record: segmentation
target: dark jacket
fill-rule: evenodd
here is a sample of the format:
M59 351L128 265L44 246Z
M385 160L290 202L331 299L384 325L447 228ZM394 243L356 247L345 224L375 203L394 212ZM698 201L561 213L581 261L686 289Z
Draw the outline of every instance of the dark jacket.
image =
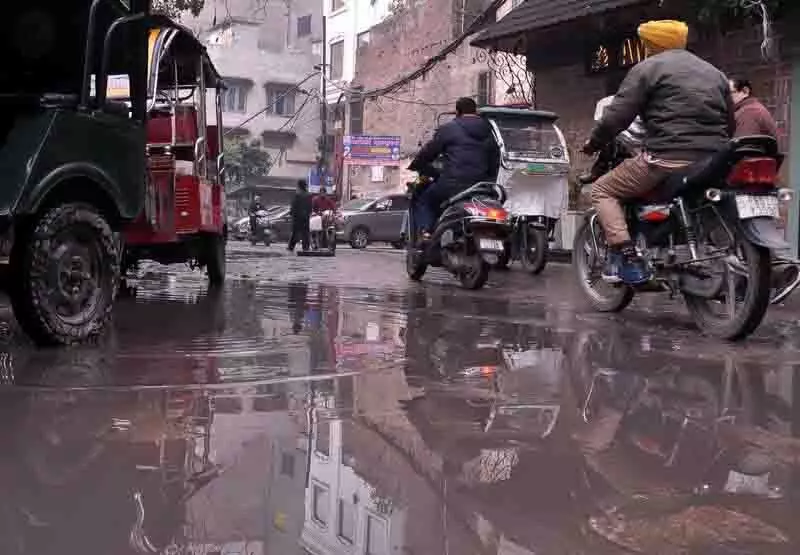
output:
M669 50L648 58L630 69L613 102L606 110L602 119L596 126L591 137L592 146L599 149L628 127L638 114L642 117L646 131L645 150L655 156L673 160L696 161L722 148L734 134L734 111L728 78L714 66L685 50Z
M254 200L250 203L248 212L251 216L255 215L258 211L263 209L263 207L261 203Z
M439 176L439 181L468 186L480 181L492 181L496 179L499 167L499 150L488 122L479 116L463 116L447 123L437 130L432 140L423 147L409 166L410 170L427 175L434 161L440 156L444 157L442 169Z
M777 123L765 106L757 99L751 96L746 98L737 104L735 108L736 129L735 136L739 137L743 136L762 135L770 136L777 139L778 135Z
M297 191L293 197L290 209L290 214L294 225L301 225L305 222L306 226L312 211L312 199L310 194L305 191Z

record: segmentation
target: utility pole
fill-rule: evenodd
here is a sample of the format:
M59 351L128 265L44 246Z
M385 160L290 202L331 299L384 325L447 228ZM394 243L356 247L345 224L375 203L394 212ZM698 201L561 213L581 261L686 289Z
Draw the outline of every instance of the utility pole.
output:
M328 135L327 134L328 113L327 104L327 73L328 69L327 60L327 18L323 13L322 22L322 52L321 75L321 91L322 101L320 113L321 121L321 134L318 173L320 181L320 186L324 185L323 181L323 171L327 166Z

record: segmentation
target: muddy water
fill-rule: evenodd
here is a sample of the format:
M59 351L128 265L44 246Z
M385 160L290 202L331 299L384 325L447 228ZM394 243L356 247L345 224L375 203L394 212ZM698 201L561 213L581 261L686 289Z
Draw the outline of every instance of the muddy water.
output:
M646 311L617 322L583 314L571 307L498 294L472 296L445 286L391 290L235 281L216 295L167 276L151 276L141 282L134 296L121 302L114 334L101 344L76 350L36 352L7 343L2 360L2 444L0 554L42 555L70 553L425 554L779 554L800 552L796 526L800 493L800 366L768 338L734 349L699 340L690 331L664 332L664 323L648 320Z

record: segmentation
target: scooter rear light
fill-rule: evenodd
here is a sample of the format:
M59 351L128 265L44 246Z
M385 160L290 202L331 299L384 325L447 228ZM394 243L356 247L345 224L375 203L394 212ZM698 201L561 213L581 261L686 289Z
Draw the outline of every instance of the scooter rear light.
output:
M504 221L508 219L509 213L504 209L495 207L491 207L476 203L468 203L464 205L464 209L471 215L477 217L500 221Z
M778 166L777 159L766 157L743 159L736 164L728 176L727 181L730 186L737 187L741 187L774 188L777 178Z

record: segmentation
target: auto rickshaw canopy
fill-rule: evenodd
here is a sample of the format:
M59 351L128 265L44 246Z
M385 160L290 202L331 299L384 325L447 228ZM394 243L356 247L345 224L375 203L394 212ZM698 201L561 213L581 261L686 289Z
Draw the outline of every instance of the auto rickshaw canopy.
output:
M148 96L154 97L158 90L170 88L193 88L200 82L201 76L207 88L223 88L223 80L213 64L205 47L190 30L165 17L158 17L155 22L161 24L150 29L148 48Z

